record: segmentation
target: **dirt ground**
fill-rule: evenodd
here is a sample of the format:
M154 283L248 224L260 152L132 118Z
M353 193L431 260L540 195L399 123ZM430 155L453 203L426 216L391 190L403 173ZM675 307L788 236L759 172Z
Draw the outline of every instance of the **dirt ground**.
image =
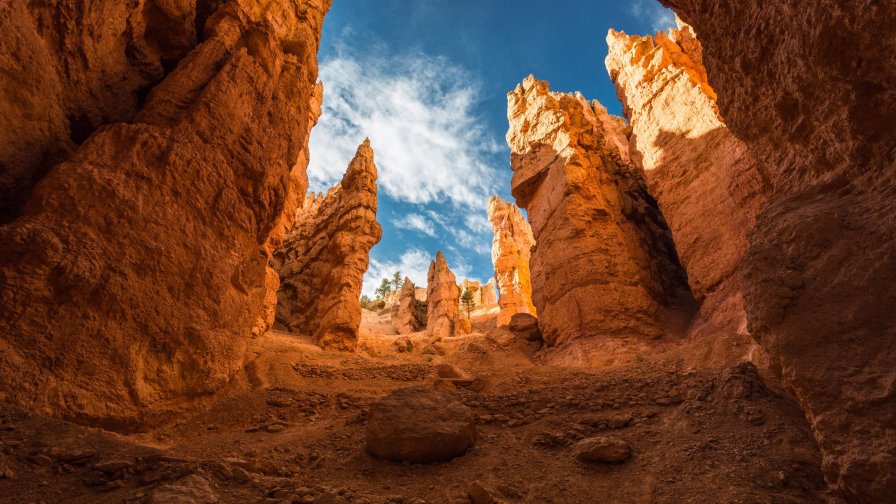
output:
M424 334L396 336L387 315L364 312L360 350L356 354L326 353L298 335L273 331L253 345L253 360L209 410L182 423L139 434L125 436L46 418L0 404L0 502L157 503L469 503L468 489L477 481L496 503L672 503L784 503L828 501L820 470L820 456L800 410L774 380L760 375L750 363L724 368L688 369L685 346L672 346L660 355L606 361L606 365L584 368L559 365L536 345L494 326L494 310L480 310L475 317L474 334L430 342ZM412 465L375 460L365 452L365 418L371 403L395 388L431 383L453 394L478 414L478 441L468 453L447 463ZM573 458L572 444L595 434L612 434L630 443L634 455L622 464L585 464ZM447 361L477 379L465 387L438 381L434 367Z

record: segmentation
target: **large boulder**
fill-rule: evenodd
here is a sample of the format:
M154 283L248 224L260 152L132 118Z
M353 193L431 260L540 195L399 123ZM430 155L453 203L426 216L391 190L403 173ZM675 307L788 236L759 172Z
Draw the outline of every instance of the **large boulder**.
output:
M372 405L368 417L366 444L367 452L376 457L401 462L424 463L450 460L465 453L476 442L475 412L446 393L429 387L409 387L395 390Z

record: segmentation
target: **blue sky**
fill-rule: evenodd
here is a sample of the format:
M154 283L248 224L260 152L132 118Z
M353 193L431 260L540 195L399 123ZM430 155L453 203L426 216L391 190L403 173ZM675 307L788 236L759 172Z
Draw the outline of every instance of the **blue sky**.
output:
M399 270L423 287L429 262L441 248L457 277L485 281L493 275L490 253L492 235L485 212L489 195L497 194L511 201L509 153L504 137L507 129L506 96L528 73L551 83L553 91L578 91L603 103L613 115L622 111L603 63L607 50L604 38L609 28L645 35L674 24L672 13L653 0L614 1L588 0L557 2L562 8L531 0L335 0L325 20L319 58L324 91L323 113L310 138L309 189L321 192L339 181L356 149L365 137L370 137L379 170L379 220L383 228L383 239L371 252L371 264L365 279L364 294L372 294L382 277Z

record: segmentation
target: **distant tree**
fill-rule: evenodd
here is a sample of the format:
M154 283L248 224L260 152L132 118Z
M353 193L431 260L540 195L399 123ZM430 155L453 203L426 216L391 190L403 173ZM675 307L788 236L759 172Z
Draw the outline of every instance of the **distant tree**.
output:
M474 295L473 291L468 288L464 288L464 290L460 298L462 306L466 309L467 313L467 318L470 318L471 310L475 306Z
M392 281L392 289L393 291L397 291L401 288L402 284L402 276L400 272L401 271L397 271L393 274Z
M387 278L383 278L380 285L375 292L379 299L383 299L391 290L391 282Z

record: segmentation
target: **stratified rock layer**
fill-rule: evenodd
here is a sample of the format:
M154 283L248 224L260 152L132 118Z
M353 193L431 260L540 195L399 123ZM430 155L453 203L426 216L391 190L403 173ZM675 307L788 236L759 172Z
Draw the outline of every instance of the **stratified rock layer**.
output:
M15 51L3 54L3 64L24 79L45 78L47 98L39 104L23 97L22 107L37 118L24 128L48 133L20 135L14 128L1 128L4 148L31 138L14 164L33 175L43 169L42 161L73 146L59 137L60 117L88 114L87 127L78 129L78 147L67 161L52 167L35 188L20 217L0 229L0 390L7 400L44 413L125 430L196 407L241 368L248 339L264 310L266 243L288 197L291 171L307 141L311 100L317 75L316 54L327 0L257 2L240 0L221 6L204 25L202 42L190 51L196 18L188 2L165 2L172 10L124 11L126 4L71 2L46 8L25 6L18 1L0 7L6 41L12 39ZM128 47L127 37L140 31L140 23L128 26L121 16L155 26L140 42ZM146 101L130 124L115 123L91 132L98 122L129 120L139 105L133 90ZM147 94L143 83L156 81L167 69L171 72ZM44 40L54 40L52 52L34 36L37 25ZM58 84L58 68L65 68L71 83ZM141 61L157 62L146 75ZM18 100L3 99L4 107L17 107ZM144 59L140 49L148 44L152 53ZM45 121L34 111L46 111Z
M426 330L433 335L442 337L455 335L459 305L460 290L457 285L455 276L448 267L446 260L442 252L438 251L435 260L431 262L428 274L427 299L427 319Z
M365 141L358 149L341 182L323 197L309 198L297 217L294 227L275 254L281 281L277 296L277 321L291 331L312 336L315 342L322 347L344 350L354 350L361 319L360 297L363 277L369 262L369 251L381 239L382 231L376 219L377 203L377 171L369 142Z
M647 191L640 171L629 162L623 119L609 116L600 104L587 102L580 94L551 93L547 84L530 76L508 96L508 116L510 124L507 139L511 149L512 191L519 205L526 209L536 242L531 258L533 297L544 339L551 346L576 338L593 336L630 335L655 337L662 334L663 307L672 305L677 295L685 296L687 285L663 218Z
M822 0L810 4L796 0L723 2L707 0L663 0L694 28L704 46L703 56L710 82L718 94L718 105L731 131L750 146L771 186L767 207L759 214L743 260L742 287L751 332L766 349L807 413L822 451L827 480L854 502L884 502L896 495L896 285L896 149L896 99L894 53L896 49L896 5L892 2L846 2Z
M733 334L746 328L746 319L736 273L739 262L747 246L747 237L764 202L765 185L757 170L754 157L745 144L734 136L724 124L715 104L715 93L707 82L702 60L702 49L689 26L680 23L680 29L645 37L628 35L611 30L607 37L609 49L606 64L631 127L630 150L633 162L643 168L650 192L656 199L671 229L677 252L687 273L690 287L702 306L693 329L710 335L716 342L716 352L735 358L748 347L732 340Z
M421 302L416 299L416 289L414 284L406 277L402 286L399 292L398 305L392 313L392 322L399 334L407 334L416 332L422 330L426 324L426 320L421 320L419 306Z
M512 316L517 313L537 314L532 301L532 291L529 265L532 247L535 243L531 228L515 205L506 201L494 194L489 200L488 215L494 235L492 246L492 258L499 295L498 303L500 308L496 323L500 326L508 324Z

